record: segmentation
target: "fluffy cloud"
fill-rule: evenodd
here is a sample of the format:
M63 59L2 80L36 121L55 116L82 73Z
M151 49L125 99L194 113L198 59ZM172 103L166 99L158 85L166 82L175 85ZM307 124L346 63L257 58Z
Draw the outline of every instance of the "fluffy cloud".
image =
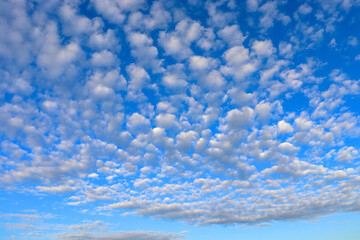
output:
M225 120L227 124L226 123L225 129L230 130L242 129L248 127L252 123L254 116L254 110L248 107L244 107L240 110L238 109L234 109L228 112L224 120Z
M201 225L222 224L264 224L275 221L304 219L337 212L359 210L359 145L356 140L360 135L357 101L360 90L358 77L355 73L358 43L356 26L352 22L354 9L360 6L356 1L320 1L290 4L286 1L247 0L240 4L230 1L187 3L159 1L73 1L64 3L57 1L5 1L0 3L0 161L0 187L5 199L14 199L15 205L10 200L3 202L5 208L15 208L18 213L4 215L4 224L15 237L29 238L24 231L32 229L42 238L85 239L178 239L183 235L152 232L116 232L123 226L100 221L86 221L68 226L45 224L47 218L32 210L25 212L16 206L28 206L35 209L46 205L51 213L58 214L53 222L75 220L71 214L77 211L86 219L108 215L121 216L122 222L144 216ZM348 35L338 29L343 23L354 31ZM325 52L330 41L332 47Z
M71 42L64 46L61 47L56 25L55 23L50 23L46 28L45 39L43 45L37 58L37 62L38 66L48 72L49 76L54 78L57 77L64 72L66 68L73 67L73 63L78 58L81 53L81 50L77 43Z
M144 6L144 1L142 0L128 1L111 1L107 0L105 1L93 0L92 2L97 12L104 16L106 19L113 23L118 24L122 24L124 21L126 17L126 12L136 10Z

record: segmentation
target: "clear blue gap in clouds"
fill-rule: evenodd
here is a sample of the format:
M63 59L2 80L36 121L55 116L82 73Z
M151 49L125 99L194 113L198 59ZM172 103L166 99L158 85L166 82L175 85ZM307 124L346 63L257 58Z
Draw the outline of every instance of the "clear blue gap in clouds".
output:
M360 39L358 26L360 1L330 1L318 0L301 2L280 0L212 1L148 1L144 0L122 1L101 0L77 1L17 1L8 0L0 2L0 217L0 235L7 239L147 239L158 240L183 239L290 239L357 239L360 235L358 228L360 203L359 196L359 87Z

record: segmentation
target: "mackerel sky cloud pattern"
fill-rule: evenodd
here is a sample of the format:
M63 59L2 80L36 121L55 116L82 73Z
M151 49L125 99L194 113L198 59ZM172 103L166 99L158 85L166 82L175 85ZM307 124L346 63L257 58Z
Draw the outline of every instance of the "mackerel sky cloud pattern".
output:
M71 1L45 0L5 0L0 2L0 139L0 222L4 225L0 234L9 237L30 239L135 239L148 240L193 239L186 231L116 227L118 223L127 219L153 222L164 220L188 226L215 226L222 225L249 226L316 218L336 213L360 212L360 106L360 27L360 0L320 0L307 1L265 0L152 1L140 0L75 0ZM71 220L74 213L82 215L77 222Z

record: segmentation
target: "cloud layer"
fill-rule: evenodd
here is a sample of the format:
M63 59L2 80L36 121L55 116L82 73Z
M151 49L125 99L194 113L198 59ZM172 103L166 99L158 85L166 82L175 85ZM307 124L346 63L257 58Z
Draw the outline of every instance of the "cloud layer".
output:
M359 142L359 72L356 66L359 55L358 32L339 31L342 25L354 24L360 1L312 1L288 8L287 1L269 1L249 0L239 3L232 1L191 1L180 3L173 1L15 1L8 0L0 2L0 187L4 193L10 191L55 197L63 200L65 208L86 208L93 203L92 214L132 214L202 225L221 224L250 224L283 220L295 220L344 211L360 211ZM179 235L135 232L101 236L84 233L64 235L63 239L176 239Z

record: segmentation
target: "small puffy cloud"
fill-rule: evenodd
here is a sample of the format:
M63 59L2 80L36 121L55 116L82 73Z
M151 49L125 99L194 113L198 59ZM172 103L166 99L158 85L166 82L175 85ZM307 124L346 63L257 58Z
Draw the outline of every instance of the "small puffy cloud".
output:
M144 46L148 45L148 46L153 44L153 40L145 34L140 33L136 32L131 32L130 34L129 32L128 38L130 45L136 47L140 48Z
M176 108L171 105L172 104L166 101L162 101L164 102L159 102L156 107L159 112L163 112L164 111L170 113L174 113L178 110Z
M77 34L86 33L92 30L92 23L90 19L84 16L81 16L76 13L76 9L75 9L69 4L65 4L60 7L59 12L60 17L63 21L64 22L63 29L64 33L67 34L72 35L72 34L76 35Z
M186 132L183 132L179 133L176 137L176 148L184 152L190 151L192 146L194 143L194 142L198 137L198 133L194 131L190 131Z
M270 57L276 50L273 46L271 40L259 41L258 42L257 40L253 43L252 48L255 52L257 56L262 57Z
M274 1L271 1L267 2L263 5L260 7L259 12L260 10L263 14L263 16L260 20L260 26L266 29L267 29L273 26L274 23L273 23L276 16L278 12L277 7L277 3Z
M208 25L209 25L216 28L220 28L230 24L232 22L236 19L236 17L234 13L224 11L219 7L219 3L215 2L207 2L205 5L208 12L209 18L207 19ZM228 6L231 8L235 6L235 4L231 1L229 1Z
M278 129L278 132L281 133L290 133L294 131L293 127L291 126L292 125L283 120L282 120L280 121L279 121L277 125Z
M193 52L183 44L178 36L168 36L164 33L162 32L160 35L160 42L162 42L162 44L167 54L177 57L177 54L179 58L185 58Z
M166 113L162 113L158 115L155 118L156 123L159 127L167 129L171 129L175 127L176 128L178 127L178 123L177 122L176 117L174 114Z
M235 88L233 88L229 90L228 93L231 99L231 102L240 106L248 105L251 106L255 104L257 100L256 101L256 97L254 93L245 93L247 92L240 90L242 89Z
M280 3L282 2L274 1L268 1L259 8L259 10L263 15L260 19L259 26L264 30L266 30L272 27L273 27L275 19L276 20L281 21L283 25L287 25L291 20L290 17L289 17L284 14L279 12L278 7L278 3L282 4Z
M310 7L307 3L303 3L305 4L300 5L297 11L301 14L304 15L306 15L312 12L312 10L313 10L311 6Z
M161 83L168 89L175 90L184 90L185 88L188 84L188 77L186 73L185 75L185 66L182 64L177 63L179 64L172 65L168 65L166 71L167 72L163 75Z
M211 58L207 58L202 56L191 56L190 59L189 64L189 68L193 71L202 71L214 68L217 64L216 60Z
M140 90L146 87L150 78L150 77L144 68L132 64L128 66L127 67L126 69L130 77L130 79L129 88L136 91L139 90Z
M162 84L166 87L170 89L181 89L187 86L188 85L187 81L181 78L182 77L176 74L166 74L162 79Z
M255 110L256 114L258 115L261 120L266 120L270 118L271 117L272 107L270 103L262 101L256 105Z
M166 32L162 31L159 35L159 43L164 49L167 55L170 55L176 59L180 59L181 60L189 57L192 53L190 46L193 42L199 39L204 29L199 22L190 20L189 19L185 19L176 24L175 31L171 32Z
M303 117L298 117L297 119L296 117L294 124L295 122L295 126L299 128L301 130L308 130L313 126L313 122Z
M152 68L154 72L160 72L162 71L161 66L162 62L157 58L158 56L158 52L157 47L153 46L153 42L152 38L151 38L145 34L136 32L132 32L128 34L128 40L132 48L131 53L138 61L138 63L144 66L144 67L148 67Z
M221 68L221 72L225 75L232 75L237 80L241 80L245 78L249 75L256 71L257 65L256 61L252 60L250 57L249 53L249 49L246 48L242 46L234 46L226 51L223 55L223 57L226 61L227 65Z
M282 143L278 145L278 149L282 152L293 154L300 150L300 148L298 147L296 147L292 144L288 142L283 142L285 143Z
M165 29L167 26L169 22L171 22L172 18L170 13L164 8L163 4L159 1L154 1L150 9L150 10L149 14L144 14L139 11L133 13L129 16L127 24L133 29L144 29L148 30L161 29Z
M95 179L99 177L100 176L96 173L92 173L87 176L89 178L94 178Z
M94 49L103 50L107 49L109 50L114 48L119 45L119 40L117 39L113 30L112 29L108 29L105 33L98 32L94 32L90 37L89 42L90 47Z
M104 51L92 53L92 57L91 62L93 66L98 67L109 67L113 65L116 61L117 58L116 57L114 54L107 50L102 50Z
M219 71L213 70L203 79L200 82L201 85L205 86L205 88L211 90L215 91L222 90L226 83L225 79Z
M89 92L97 99L106 99L110 97L115 96L114 95L116 91L125 90L127 87L127 83L124 77L120 74L119 69L113 69L115 70L107 71L97 71L91 76L89 81L87 82L86 87L87 87Z
M69 67L78 59L82 52L81 48L79 46L76 42L71 42L64 46L60 45L59 35L58 34L56 25L54 23L50 23L46 29L44 43L42 46L39 54L36 61L39 67L43 69L48 73L50 78L54 78L59 76Z
M246 0L246 6L248 11L251 12L255 12L258 8L258 7L262 0Z
M231 46L240 45L242 44L245 38L242 33L238 25L234 25L230 26L227 26L224 28L218 31L218 36L220 37Z
M359 157L359 152L358 150L351 146L352 147L344 147L339 150L336 157L337 160L343 162L348 162L353 160Z
M148 132L150 129L150 120L146 118L142 115L138 113L134 113L129 117L128 117L126 125L127 128L130 132L139 133L139 132L144 133Z
M126 13L129 11L133 11L143 7L144 5L144 0L122 1L100 0L92 0L91 2L93 3L96 10L96 11L102 15L108 20L113 23L118 24L122 24L124 21L126 17Z
M278 60L280 61L276 61L274 65L269 68L262 71L261 70L260 77L261 75L260 81L263 85L264 83L264 87L269 87L266 85L271 85L273 84L271 80L273 79L274 75L275 75L279 72L282 67L287 65L288 63L288 61L282 60Z
M353 47L356 47L358 44L358 39L354 36L352 36L348 38L347 43L349 45Z
M293 45L291 43L281 42L279 44L279 54L282 56L286 58L290 58L295 54L295 50Z
M45 100L42 104L43 108L47 111L52 112L54 112L56 109L57 111L58 105L56 101Z
M242 46L235 46L225 52L223 56L224 58L229 64L234 65L239 65L249 60L249 50L245 48Z
M225 124L223 128L229 131L242 129L246 128L253 122L254 116L254 110L248 107L243 107L239 110L240 109L234 109L229 111L226 116L224 120Z

